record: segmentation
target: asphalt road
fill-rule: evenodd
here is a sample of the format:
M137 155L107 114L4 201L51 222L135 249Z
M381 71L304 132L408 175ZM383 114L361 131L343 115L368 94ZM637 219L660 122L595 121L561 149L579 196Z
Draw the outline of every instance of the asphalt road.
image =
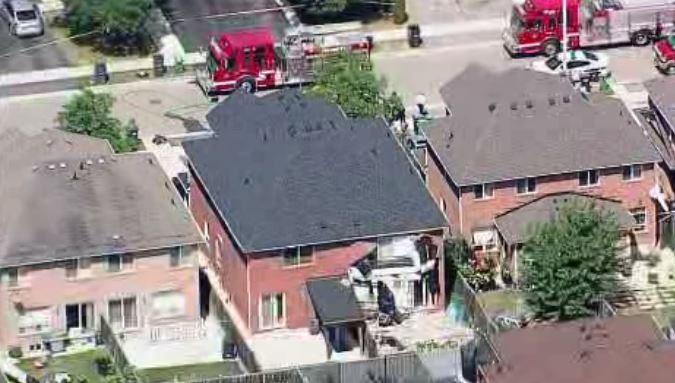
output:
M207 19L202 18L206 16L221 15L231 13L268 9L278 7L274 0L166 0L167 4L163 11L187 52L193 52L198 50L200 46L206 46L209 36L216 35L222 32L257 27L271 27L277 36L281 36L288 25L281 11L275 11L238 15L232 15Z
M4 20L0 20L0 57L0 73L42 70L70 66L75 62L75 52L69 52L67 47L62 44L57 44L49 45L18 54L20 50L41 45L54 40L54 36L50 33L49 27L43 36L27 38L18 38L9 34L8 28ZM7 53L9 57L4 57Z

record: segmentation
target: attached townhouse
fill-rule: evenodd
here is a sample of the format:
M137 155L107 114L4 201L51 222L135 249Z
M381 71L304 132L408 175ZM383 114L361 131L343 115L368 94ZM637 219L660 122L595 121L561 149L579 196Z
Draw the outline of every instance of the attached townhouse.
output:
M189 206L207 242L209 263L218 276L220 287L225 291L247 330L256 333L282 328L291 329L310 327L316 320L322 326L346 322L358 316L350 293L339 298L340 281L356 274L366 279L377 274L392 291L400 308L442 307L444 300L442 249L442 237L447 224L416 171L383 121L374 119L348 119L337 106L294 90L285 90L260 97L236 93L210 111L206 119L214 133L211 138L183 143L189 159L190 183ZM388 274L382 270L396 270L396 274Z
M566 79L523 69L513 69L497 73L472 64L457 77L443 86L441 93L448 109L448 116L437 120L428 128L427 185L437 203L448 219L452 234L465 237L478 255L502 259L510 272L515 273L517 253L534 225L555 216L557 207L566 201L579 198L602 205L616 212L633 249L653 247L658 240L657 215L661 208L663 170L660 164L661 158L627 109L618 101L602 96L588 99L575 91Z
M94 344L102 318L116 331L127 336L151 336L151 332L170 324L199 320L198 266L196 254L202 239L193 220L153 155L148 153L113 154L107 141L53 130L31 136L12 130L0 132L0 255L0 345L3 349L19 347L27 355L66 350L71 346Z

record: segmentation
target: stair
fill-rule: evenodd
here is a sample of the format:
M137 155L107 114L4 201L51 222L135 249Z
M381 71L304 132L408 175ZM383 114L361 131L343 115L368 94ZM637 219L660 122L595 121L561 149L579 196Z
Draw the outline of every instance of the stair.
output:
M633 310L637 309L641 311L649 311L659 309L670 306L675 306L675 286L664 286L654 285L654 286L639 288L625 288L616 293L609 301L618 311L627 310Z

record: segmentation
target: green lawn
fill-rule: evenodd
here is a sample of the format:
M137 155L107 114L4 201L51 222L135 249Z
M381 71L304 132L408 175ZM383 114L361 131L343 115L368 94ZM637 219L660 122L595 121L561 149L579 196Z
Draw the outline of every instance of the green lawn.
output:
M220 362L192 365L177 366L164 368L147 369L138 371L139 377L147 383L173 382L176 378L181 381L187 381L201 379L214 378L220 376L236 375L241 373L237 363L230 361L225 362Z
M477 294L477 298L485 309L487 314L492 317L501 314L512 315L510 316L520 315L526 312L527 308L522 294L520 291L509 289L502 290L496 290Z
M20 362L18 367L36 378L41 379L49 372L55 373L60 372L66 372L75 377L82 377L86 378L88 383L106 382L104 378L98 374L94 360L95 356L101 351L96 350L92 350L73 354L54 357L46 368L38 369L33 366L36 359L25 359Z

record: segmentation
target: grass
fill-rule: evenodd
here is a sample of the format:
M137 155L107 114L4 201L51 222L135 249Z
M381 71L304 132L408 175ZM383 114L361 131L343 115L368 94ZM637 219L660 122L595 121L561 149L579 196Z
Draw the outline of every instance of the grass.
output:
M527 311L523 295L519 290L505 289L503 290L495 290L477 294L477 298L485 309L488 315L493 317L501 313L512 315L519 315Z
M37 359L24 359L17 366L32 376L40 380L49 372L55 373L58 372L65 372L74 377L81 377L86 378L89 383L105 382L105 378L98 374L94 360L96 355L101 351L97 350L92 350L73 354L54 357L47 367L40 369L34 367L34 363Z
M229 361L227 362L220 362L200 364L148 369L138 371L139 376L145 383L151 383L172 382L176 379L180 381L187 381L201 379L214 378L220 376L227 376L241 374L241 370L236 362Z

